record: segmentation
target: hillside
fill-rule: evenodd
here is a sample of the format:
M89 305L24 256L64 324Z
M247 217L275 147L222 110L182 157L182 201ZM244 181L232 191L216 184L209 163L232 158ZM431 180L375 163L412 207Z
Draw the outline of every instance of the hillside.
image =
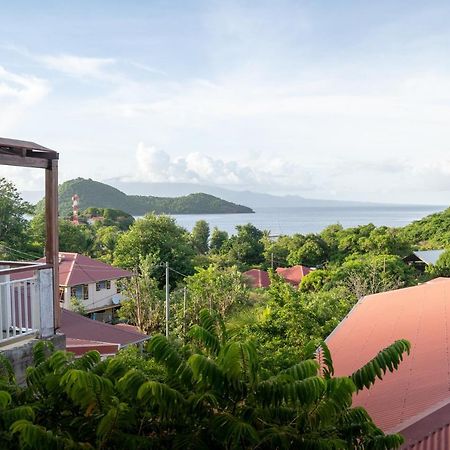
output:
M204 214L253 213L251 208L223 200L214 196L202 193L195 193L185 196L172 198L149 196L128 195L113 187L90 179L77 178L65 182L59 186L59 199L60 215L64 216L70 214L72 209L72 196L76 193L80 198L80 211L90 207L119 209L132 215L143 215L149 212L173 214Z

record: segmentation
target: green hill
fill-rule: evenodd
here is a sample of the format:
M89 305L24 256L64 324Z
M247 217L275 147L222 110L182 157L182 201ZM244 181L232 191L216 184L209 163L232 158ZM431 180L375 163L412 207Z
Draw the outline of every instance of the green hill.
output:
M255 212L250 208L229 202L208 194L200 193L191 194L186 196L173 198L163 197L128 195L109 185L89 179L77 178L65 182L59 186L59 198L60 216L68 216L72 210L72 197L75 193L80 197L79 207L81 211L90 207L118 209L135 216L153 212L157 214L178 214L251 213ZM42 199L36 208L42 208Z

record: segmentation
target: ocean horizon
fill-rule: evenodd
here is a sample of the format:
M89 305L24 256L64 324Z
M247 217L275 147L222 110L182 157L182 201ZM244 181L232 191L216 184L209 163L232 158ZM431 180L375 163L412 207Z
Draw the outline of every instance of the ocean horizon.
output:
M417 205L376 205L378 206L300 207L282 207L254 208L255 214L182 214L172 215L178 224L190 231L198 220L204 220L209 223L211 229L216 227L233 235L236 226L250 223L259 229L269 231L271 235L291 235L297 233L318 233L329 225L338 223L347 228L372 223L377 226L401 227L430 214L444 210L447 206Z

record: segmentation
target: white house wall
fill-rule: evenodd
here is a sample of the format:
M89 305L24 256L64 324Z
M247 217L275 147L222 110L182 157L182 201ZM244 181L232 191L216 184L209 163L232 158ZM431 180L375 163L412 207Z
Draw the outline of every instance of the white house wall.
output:
M90 283L88 286L88 300L80 299L81 304L85 307L87 312L91 312L116 306L119 306L113 303L113 296L118 295L121 301L121 294L117 292L117 284L116 280L111 280L111 289L102 289L98 291L96 289L96 283ZM64 308L71 310L71 287L66 287L64 290Z

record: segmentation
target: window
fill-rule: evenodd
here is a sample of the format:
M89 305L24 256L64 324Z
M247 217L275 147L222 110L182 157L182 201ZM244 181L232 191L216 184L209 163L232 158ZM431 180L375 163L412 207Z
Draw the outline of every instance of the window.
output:
M106 283L106 289L111 289L111 282L112 281L108 280L104 283Z
M86 300L89 298L89 292L88 285L84 285L82 286L83 290L83 299Z
M83 285L76 285L78 286L71 287L71 297L74 297L78 299L82 299L83 297Z
M99 291L103 289L108 289L107 285L108 281L100 281L96 283L96 291Z

